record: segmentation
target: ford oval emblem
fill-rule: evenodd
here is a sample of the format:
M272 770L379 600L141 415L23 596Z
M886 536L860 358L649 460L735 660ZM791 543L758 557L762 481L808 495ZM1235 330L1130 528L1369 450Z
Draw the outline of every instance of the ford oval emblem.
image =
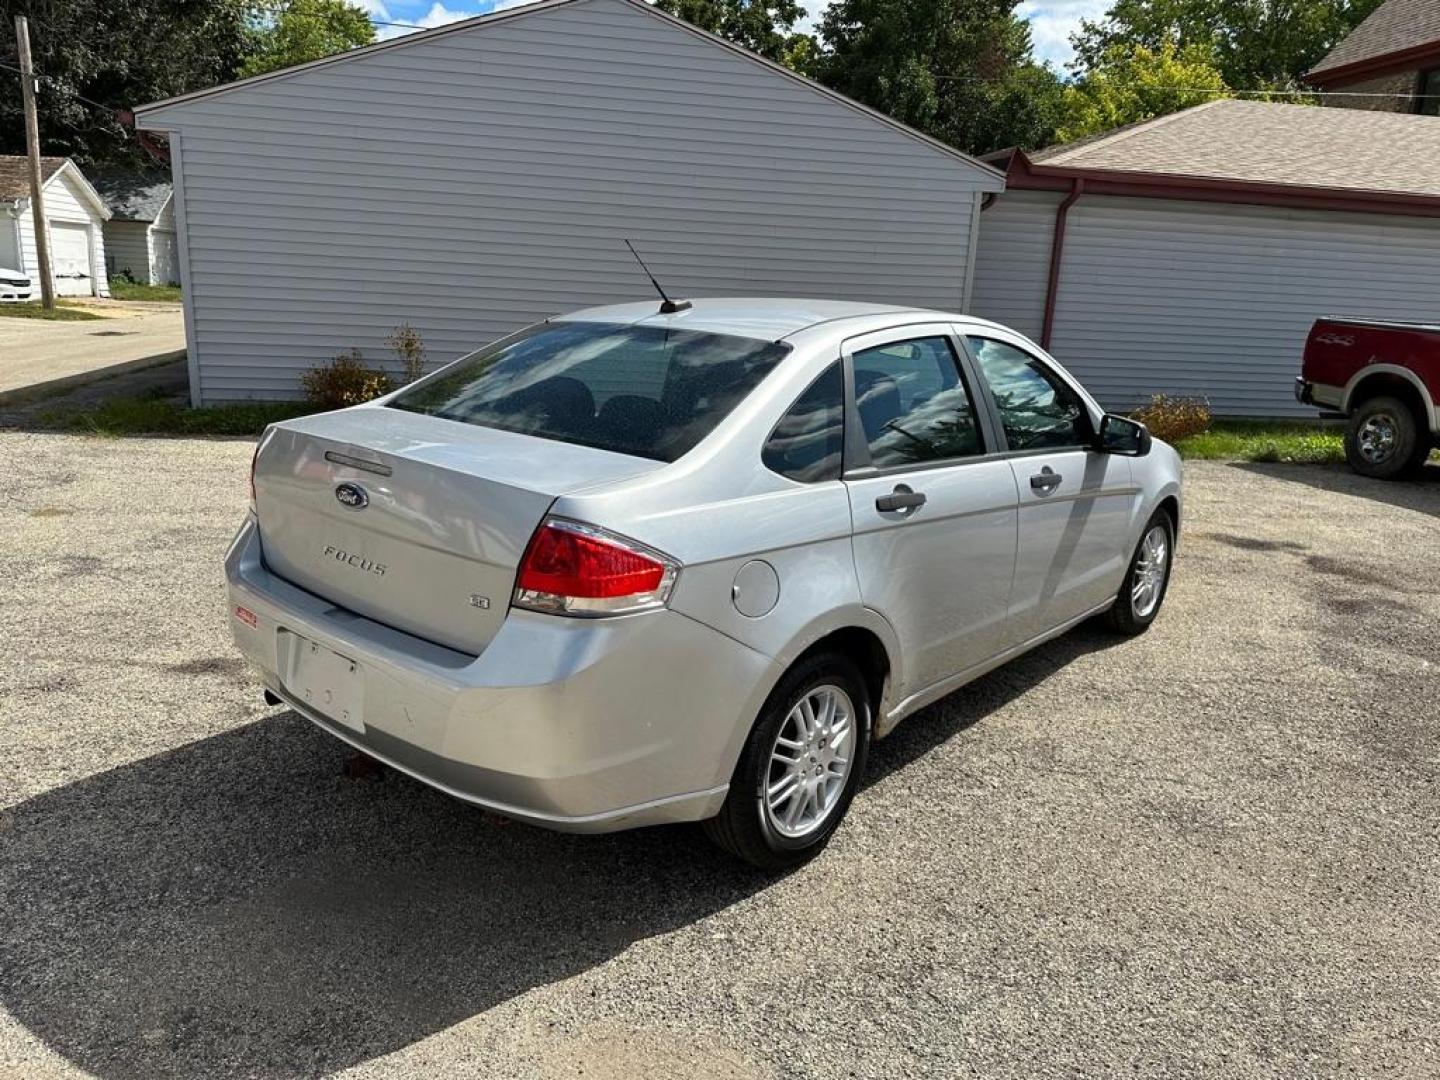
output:
M348 508L357 510L365 508L369 502L368 494L363 487L353 483L346 482L338 485L335 489L336 500Z

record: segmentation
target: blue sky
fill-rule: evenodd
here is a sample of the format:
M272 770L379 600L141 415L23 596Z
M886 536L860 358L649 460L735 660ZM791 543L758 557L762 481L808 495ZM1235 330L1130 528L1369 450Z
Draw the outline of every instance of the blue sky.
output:
M1068 42L1069 35L1077 29L1081 18L1097 18L1110 4L1110 0L1023 0L1017 12L1031 23L1037 57L1062 68L1073 57ZM433 27L499 9L517 6L529 0L354 0L376 19ZM409 32L402 28L381 26L376 28L382 40ZM813 25L824 0L802 0L812 12L806 23Z

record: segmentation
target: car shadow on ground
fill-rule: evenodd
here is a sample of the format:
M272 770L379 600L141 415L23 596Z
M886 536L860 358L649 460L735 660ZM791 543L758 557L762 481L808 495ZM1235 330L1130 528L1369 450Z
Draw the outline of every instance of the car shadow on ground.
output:
M772 880L713 850L690 825L602 836L567 836L498 821L395 773L355 781L341 775L347 749L288 711L44 793L0 814L0 1002L19 1022L79 1067L104 1077L316 1076L397 1050L528 990L579 973L616 956L634 941L688 925L764 889ZM1075 657L1116 640L1084 628L1008 665L912 718L873 750L868 783L885 778L1044 680Z
M1339 464L1334 466L1236 462L1232 467L1275 479L1306 485L1322 490L1354 496L1440 517L1440 461L1432 457L1416 477L1403 480L1380 480L1364 477Z

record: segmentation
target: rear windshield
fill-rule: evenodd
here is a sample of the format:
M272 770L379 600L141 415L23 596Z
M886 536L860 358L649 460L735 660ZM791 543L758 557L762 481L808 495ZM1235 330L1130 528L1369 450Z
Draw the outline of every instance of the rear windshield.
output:
M501 342L457 363L443 374L403 392L388 403L391 407L659 460L675 461L708 434L789 351L789 346L740 337L663 328L597 323L566 322L541 326Z

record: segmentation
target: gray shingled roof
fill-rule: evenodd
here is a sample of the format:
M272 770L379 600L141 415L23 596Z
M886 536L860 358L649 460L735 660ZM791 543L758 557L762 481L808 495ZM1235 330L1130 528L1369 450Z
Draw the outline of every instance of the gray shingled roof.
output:
M0 155L0 200L11 200L28 197L30 193L27 160L25 156ZM41 157L42 184L49 179L68 160L62 157Z
M171 194L172 187L170 179L164 173L102 172L90 177L92 184L112 211L113 220L154 222Z
M1028 155L1033 163L1051 166L1440 197L1440 118L1336 108L1223 99L1075 143L1052 147Z
M1309 76L1322 75L1327 71L1432 43L1440 45L1440 3L1435 0L1387 0L1361 23L1309 72Z

